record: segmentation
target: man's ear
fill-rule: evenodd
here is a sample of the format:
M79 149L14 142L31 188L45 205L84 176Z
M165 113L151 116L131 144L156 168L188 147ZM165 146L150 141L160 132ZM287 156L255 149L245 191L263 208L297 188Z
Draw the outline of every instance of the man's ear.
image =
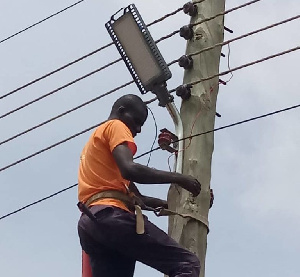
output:
M118 108L118 112L120 115L124 113L125 109L125 107L123 106L121 106Z

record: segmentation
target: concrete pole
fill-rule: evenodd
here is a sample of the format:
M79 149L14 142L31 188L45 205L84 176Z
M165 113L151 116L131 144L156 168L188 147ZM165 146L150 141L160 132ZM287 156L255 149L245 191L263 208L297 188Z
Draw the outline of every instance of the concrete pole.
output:
M200 276L204 277L205 267L205 260L207 245L207 238L208 228L203 222L207 221L208 217L210 197L211 163L214 144L214 133L206 135L193 138L189 147L184 151L183 166L183 173L194 176L199 180L202 185L202 190L199 196L194 198L186 191L179 188L174 185L171 186L168 195L168 202L171 209L183 214L190 213L194 218L188 218L188 219L177 216L170 217L169 222L169 235L186 248L197 254L201 263L201 271ZM181 111L180 110L184 131L184 137L189 136L194 122L193 134L204 132L214 128L219 79L217 78L197 84L192 89L192 95L190 99L182 102ZM215 19L193 27L194 33L193 37L187 44L186 55L194 53L204 48L214 45L223 41L224 33L224 17L220 16ZM193 57L193 68L185 71L184 78L184 85L215 74L219 73L219 65L221 49L222 48L218 47ZM225 0L206 0L198 5L198 14L191 18L191 24L196 23L225 11ZM185 147L189 145L189 140L185 140Z

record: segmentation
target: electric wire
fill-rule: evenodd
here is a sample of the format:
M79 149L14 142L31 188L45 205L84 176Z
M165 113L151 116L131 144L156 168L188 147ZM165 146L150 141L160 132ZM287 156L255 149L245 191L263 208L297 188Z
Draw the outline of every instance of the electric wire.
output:
M61 90L62 89L67 87L100 71L107 68L112 65L122 60L122 58L120 58L116 60L109 63L104 66L93 71L83 76L78 78L75 80L50 92L24 104L0 116L0 119L4 118L24 108L29 106L34 103L39 101ZM226 11L222 13L220 13L212 17L203 20L199 22L194 24L193 26L198 25L200 24L208 21L214 19L219 16L224 15L228 13L244 7L255 3L262 0L255 0L250 2L249 2L231 9ZM158 43L169 38L178 33L179 33L179 30L176 31L170 34L155 41L155 43Z
M253 31L232 39L226 41L221 43L218 43L212 46L203 49L194 53L189 54L190 57L195 56L207 51L215 48L220 46L229 45L230 43L247 37L267 30L289 22L300 18L300 15L298 15L287 19L267 26ZM28 129L0 142L0 146L1 145L15 139L20 136L25 134L36 129L61 117L72 112L93 102L103 97L102 95L98 97L97 97L78 106L52 118L41 123ZM112 93L120 89L129 85L130 84L134 83L134 81L131 81L108 92L104 94L104 96ZM170 66L174 64L180 60L176 59L167 64Z
M107 68L112 65L122 60L122 58L120 58L107 64L97 69L66 84L37 98L22 105L0 116L0 119L4 118L26 107L30 106L30 105L39 101L63 89L96 73ZM226 11L209 18L203 20L195 24L199 25L204 22L206 22L215 18L221 15L226 14L254 3L262 0L255 0L239 6ZM174 32L169 35L155 41L155 43L158 43L173 36L176 32L179 32L179 30L174 33Z
M213 78L221 76L226 75L233 72L259 63L264 62L271 59L296 51L300 49L300 45L296 47L292 48L282 52L278 53L262 58L262 59L251 62L248 63L228 70L211 76L206 78L203 78L197 81L191 82L190 85L193 85L198 84L205 81L213 79ZM170 91L170 93L175 91L177 89L174 89Z
M0 217L0 221L1 220L8 217L20 212L23 210L24 210L39 203L51 198L60 194L77 186L79 184L75 184L68 187L54 193L48 196L42 198L38 200L24 206L14 211Z
M34 130L60 118L81 108L98 100L119 90L126 87L127 86L134 83L134 81L132 80L111 90L96 97L73 108L66 111L56 116L51 118L32 127L13 136L0 142L0 145L4 144L17 138Z
M55 90L50 92L27 103L0 116L0 120L1 119L32 104L42 99L55 93L60 90L73 84L98 72L122 60L121 58L120 58L104 66L69 83ZM114 44L110 43L72 62L55 70L24 85L0 97L0 101L3 98L8 96L30 85L51 75L77 62L102 50ZM222 13L225 14L238 9L262 0L255 0L229 10ZM169 38L180 31L176 31L167 36L161 38L154 42L158 43L164 40ZM168 17L175 13L171 13L149 24L152 25L163 20ZM222 14L219 14L213 17L208 18L196 24L196 25L206 22L215 18ZM200 0L199 3L204 1ZM176 9L175 14L177 10Z
M122 58L120 58L107 64L95 70L76 79L66 84L47 93L16 108L0 116L0 119L2 119L12 114L41 100L53 94L78 82L92 75L101 71L118 62L122 60Z
M33 84L50 76L64 69L85 59L86 58L91 56L113 45L115 43L111 42L101 47L70 62L52 71L33 80L13 90L8 92L1 96L0 95L0 100L15 93L16 92L21 90ZM168 17L172 16L176 14L182 10L182 7L181 7L170 13L165 15L162 17L155 20L147 25L147 27L149 27L162 21L168 18ZM205 1L207 0L200 0L195 2L195 4L200 3Z
M247 67L251 66L255 64L261 63L268 60L296 51L300 49L300 45L296 47L292 48L282 52L265 57L259 60L254 61L231 69L229 69L220 73L204 78L200 78L202 79L186 84L188 85L192 85L192 86L203 82L206 81L213 79L217 77L226 75L235 71L240 70ZM145 102L147 105L157 100L157 97L155 97ZM169 93L174 93L176 90L176 88L169 90Z
M249 2L248 2L239 6L233 8L225 11L221 13L217 14L213 16L202 20L196 23L192 24L188 25L192 27L199 25L214 19L220 16L222 16L234 11L245 7L253 4L262 0L254 0ZM180 32L180 30L176 30L168 35L163 37L156 41L156 43L157 43L172 37Z
M110 43L99 48L79 58L60 67L59 68L52 71L27 83L1 96L0 95L0 100L15 93L16 92L21 90L35 83L52 75L74 64L82 60L99 52L107 48L112 45L113 45L113 42Z
M211 76L206 78L203 78L194 82L191 82L190 85L194 85L212 79L216 77L225 75L231 72L233 72L253 65L256 64L266 61L270 59L284 55L300 49L300 46L287 50L270 56L239 66L234 68ZM1 168L0 167L0 172L1 172L7 169L27 160L33 157L53 148L74 138L80 135L85 133L90 130L98 126L98 124L97 124L71 136L67 138L49 146L32 154L27 156L12 163ZM155 97L149 101L145 102L147 104L154 102L157 98ZM172 93L176 91L176 89L173 89L168 92ZM147 153L151 153L151 151Z
M300 14L295 16L284 20L267 26L260 29L258 29L235 38L219 43L213 45L209 47L202 49L199 51L189 54L190 57L192 57L200 54L204 52L208 51L217 47L221 47L227 45L231 43L245 38L252 35L259 33L278 26L292 21L300 18ZM171 65L179 61L179 59L175 59L177 60L173 60L170 64Z
M300 107L300 104L296 105L281 109L254 117L226 125L204 132L195 134L175 141L173 142L178 142L183 140L190 139L200 136L215 132L233 127L264 118L269 117L274 115L292 110ZM66 188L41 199L33 202L5 215L1 216L0 219L1 220L19 212L23 210L55 196L77 186L79 184L75 184L70 186ZM147 155L152 152L157 151L161 147L157 147L140 155L133 159L137 159L146 155Z
M33 27L38 25L55 16L77 5L85 1L86 0L81 0L74 3L75 4L70 5L67 7L39 21L17 32L5 38L0 41L0 44L22 33L32 28Z
M147 106L147 108L150 112L154 121L155 129L155 135L154 140L150 149L150 152L154 147L154 145L156 141L158 134L158 128L156 120L153 112L149 106ZM152 152L151 152L148 158L147 164L146 165L148 166L150 162L152 154Z
M77 133L62 140L49 146L38 151L25 157L14 162L8 165L1 168L0 167L0 172L1 172L7 169L25 161L42 153L51 149L68 141L85 133L97 127L100 123L97 124L92 126L84 130Z
M164 20L169 17L174 15L183 10L183 8L181 7L177 9L170 13L169 13L162 17L156 20L155 20L147 25L147 27L149 27ZM207 0L200 0L199 1L195 1L193 2L194 6L195 4L199 4Z

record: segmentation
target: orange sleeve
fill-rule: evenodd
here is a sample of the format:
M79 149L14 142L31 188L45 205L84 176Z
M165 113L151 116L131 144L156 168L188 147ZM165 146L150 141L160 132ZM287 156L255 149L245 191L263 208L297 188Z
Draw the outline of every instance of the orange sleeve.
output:
M134 155L137 151L137 147L135 143L131 132L129 129L122 121L118 120L113 120L105 129L103 135L104 138L108 144L109 148L111 152L115 149L114 148L121 144L125 142L127 142L128 146Z

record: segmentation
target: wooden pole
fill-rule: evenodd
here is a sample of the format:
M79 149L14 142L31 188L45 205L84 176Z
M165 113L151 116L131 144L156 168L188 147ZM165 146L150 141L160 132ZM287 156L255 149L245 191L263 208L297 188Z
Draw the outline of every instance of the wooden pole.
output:
M183 173L191 175L197 178L200 182L202 186L202 190L199 196L194 198L186 191L174 185L171 186L168 195L168 202L170 208L180 213L189 213L200 220L190 218L186 219L178 216L172 216L169 220L169 235L183 246L199 256L201 264L201 269L200 276L204 277L205 267L205 260L207 245L207 237L208 229L203 223L208 217L210 198L211 163L214 144L214 134L211 133L206 135L193 138L192 141L186 140L183 161ZM190 136L192 129L194 134L203 132L214 129L216 110L216 103L218 91L219 77L196 85L192 89L192 95L190 99L182 102L181 111L180 110L184 131L184 137ZM204 48L214 45L223 41L224 33L224 17L220 16L212 20L195 26L193 26L194 36L187 44L186 55L194 53ZM218 73L220 60L221 48L217 47L209 51L193 56L193 68L185 71L184 78L184 84L190 83L198 80ZM199 7L197 15L191 18L191 25L225 11L225 0L207 0L199 4L195 4Z

